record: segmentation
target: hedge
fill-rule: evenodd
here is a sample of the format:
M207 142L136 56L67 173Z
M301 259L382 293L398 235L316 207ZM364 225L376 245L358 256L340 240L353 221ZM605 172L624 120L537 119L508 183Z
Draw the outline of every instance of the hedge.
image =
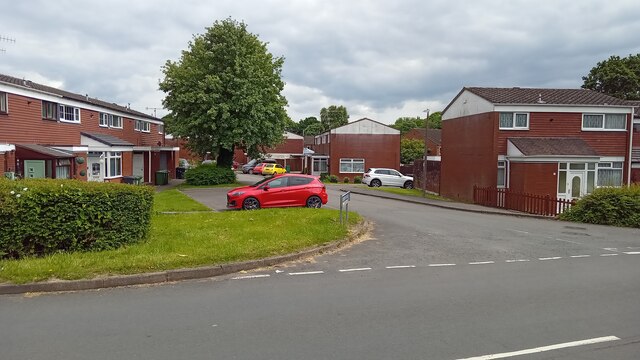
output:
M205 164L186 170L185 175L186 183L190 185L209 185L232 184L236 182L236 174L232 169L228 168L217 167L215 164Z
M558 217L562 220L574 221L587 223L628 227L640 228L640 185L633 185L628 187L614 188L601 188L597 189L591 194L581 199L568 210Z
M81 182L75 180L29 179L15 181L0 179L0 258L18 258L26 256L39 256L64 251L96 251L116 248L126 244L137 242L145 238L149 231L154 192L153 187L108 183Z

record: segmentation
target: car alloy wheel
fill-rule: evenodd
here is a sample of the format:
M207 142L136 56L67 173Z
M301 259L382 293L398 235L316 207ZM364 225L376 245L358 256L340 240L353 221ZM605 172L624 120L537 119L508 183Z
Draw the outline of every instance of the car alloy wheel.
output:
M413 182L411 181L406 181L403 187L406 189L413 189Z
M374 187L380 187L382 185L380 181L376 179L371 181L371 186Z
M260 209L260 205L259 201L255 198L251 197L247 197L243 202L243 207L241 207L245 210L255 210Z
M309 208L319 208L322 206L322 202L320 198L317 196L313 196L309 197L306 203L306 206Z

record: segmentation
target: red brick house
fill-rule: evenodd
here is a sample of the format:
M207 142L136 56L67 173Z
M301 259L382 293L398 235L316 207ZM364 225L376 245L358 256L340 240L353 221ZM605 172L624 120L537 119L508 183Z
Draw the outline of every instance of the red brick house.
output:
M461 90L443 112L442 145L441 194L446 197L468 201L473 201L473 186L507 188L514 191L570 199L581 197L602 186L621 186L631 181L632 156L633 128L633 106L628 102L593 91L582 89L485 88L468 87Z
M429 152L428 156L441 156L441 129L428 129L427 134L427 146L430 152ZM424 141L425 135L425 128L414 128L409 131L401 136L402 139L414 139Z
M314 137L313 154L308 155L307 172L316 175L327 173L338 176L341 180L346 177L352 179L356 176L362 176L366 169L375 167L390 168L398 170L400 165L400 131L368 118L364 118L336 128Z
M165 145L163 122L155 117L115 104L9 76L0 74L0 171L9 177L16 176L28 178L59 178L98 181L121 182L125 176L139 176L146 182L153 182L157 170L168 170L171 178L175 176L179 148Z
M262 148L262 154L265 159L274 159L277 163L286 167L289 167L290 171L302 172L303 162L303 157L304 141L303 137L293 133L284 131L283 138L281 143L271 148ZM246 163L249 159L243 148L236 148L234 152L234 160L242 164Z

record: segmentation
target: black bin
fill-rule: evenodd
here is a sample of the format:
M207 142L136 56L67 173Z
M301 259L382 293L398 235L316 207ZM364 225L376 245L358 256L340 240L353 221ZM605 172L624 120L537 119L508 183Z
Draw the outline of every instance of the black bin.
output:
M127 184L134 184L136 182L136 178L133 176L123 176L122 181L122 183Z
M176 178L179 179L184 179L184 175L186 170L186 168L182 167L177 167L176 170Z

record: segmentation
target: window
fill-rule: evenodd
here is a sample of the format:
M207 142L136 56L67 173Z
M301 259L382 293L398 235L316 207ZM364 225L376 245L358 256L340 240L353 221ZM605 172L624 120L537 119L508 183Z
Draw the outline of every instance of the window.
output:
M158 125L158 132L159 134L163 134L164 132L164 125Z
M71 161L68 159L58 159L56 165L56 179L70 179L70 171Z
M59 117L60 121L73 122L79 123L80 121L80 110L81 109L70 106L64 105L59 105Z
M276 188L287 187L289 182L289 178L287 177L279 177L265 184L271 188Z
M110 122L109 117L112 115L104 113L100 113L99 126L104 127L108 127Z
M289 177L290 186L297 186L306 185L310 183L313 179L312 178L300 177Z
M114 115L112 115L111 118L110 126L114 128L122 128L122 117Z
M506 161L498 161L497 187L505 187L506 185Z
M365 166L364 163L364 159L352 159L346 158L348 159L340 159L340 173L364 173Z
M106 152L106 177L118 177L122 175L122 152Z
M609 186L618 187L622 186L622 174L623 162L603 162L598 164L598 177L597 184L599 187L604 186Z
M135 123L135 130L138 131L146 132L150 132L150 123L145 121L140 120L136 120Z
M640 133L640 123L637 123L633 125L633 132L636 133Z
M583 114L583 119L582 126L583 130L626 130L626 114Z
M0 113L7 113L8 111L8 101L7 94L3 92L0 92Z
M379 169L374 171L375 174L386 175L390 175L390 172L388 170L384 169Z
M58 111L57 113L58 105L54 103L46 101L42 101L42 119L58 120Z
M529 125L529 113L519 113L501 112L499 115L499 129L528 130Z

